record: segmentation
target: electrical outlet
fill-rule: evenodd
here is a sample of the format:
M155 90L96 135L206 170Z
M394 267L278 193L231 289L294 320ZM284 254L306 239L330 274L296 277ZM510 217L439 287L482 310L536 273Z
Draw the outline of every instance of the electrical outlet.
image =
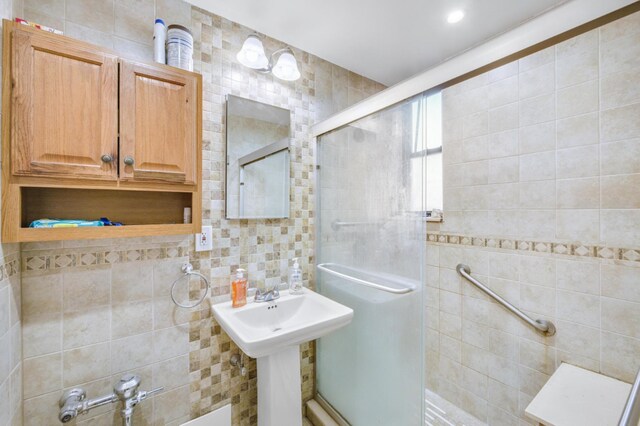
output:
M202 232L195 234L196 238L195 239L195 248L196 252L204 251L208 251L212 250L212 226L202 226Z

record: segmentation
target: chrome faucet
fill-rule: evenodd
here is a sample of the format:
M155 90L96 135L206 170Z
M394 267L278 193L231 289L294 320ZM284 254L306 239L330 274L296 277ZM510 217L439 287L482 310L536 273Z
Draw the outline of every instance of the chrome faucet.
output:
M257 288L255 293L254 302L269 302L278 299L280 296L277 284L267 287L263 291Z
M59 404L60 408L59 419L62 423L66 423L77 417L80 414L86 413L92 409L100 406L121 401L123 407L121 411L121 416L123 420L123 426L132 426L133 411L136 405L153 394L162 391L162 387L149 391L142 391L138 390L141 380L139 376L131 374L125 374L114 387L112 394L100 397L94 399L86 400L86 393L84 389L80 388L76 388L66 391L60 399Z

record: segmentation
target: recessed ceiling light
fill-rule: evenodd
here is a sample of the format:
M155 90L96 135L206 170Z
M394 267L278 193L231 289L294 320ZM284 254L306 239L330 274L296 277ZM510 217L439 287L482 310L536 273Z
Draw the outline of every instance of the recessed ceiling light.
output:
M454 24L460 22L464 17L464 11L462 10L455 10L448 14L447 18L447 22L451 24Z

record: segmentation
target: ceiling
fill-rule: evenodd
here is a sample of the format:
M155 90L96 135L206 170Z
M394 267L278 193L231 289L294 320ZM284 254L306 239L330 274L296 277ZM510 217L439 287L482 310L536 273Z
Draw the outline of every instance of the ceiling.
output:
M186 0L197 6L246 26L386 85L393 85L483 42L567 1L563 0L337 0L306 1L299 0ZM447 24L446 15L456 9L464 9L466 18L456 24Z

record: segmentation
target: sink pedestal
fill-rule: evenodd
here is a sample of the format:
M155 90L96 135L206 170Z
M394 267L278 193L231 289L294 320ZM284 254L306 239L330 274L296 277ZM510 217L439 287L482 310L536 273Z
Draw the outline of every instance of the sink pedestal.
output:
M271 355L257 358L258 415L258 426L302 426L302 410L301 389L300 350L299 346L291 346Z

